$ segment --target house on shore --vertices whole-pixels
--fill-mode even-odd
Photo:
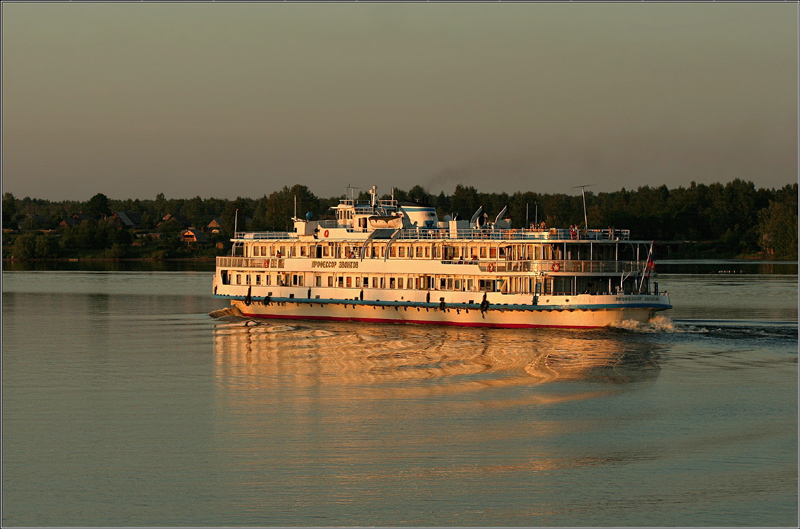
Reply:
[[[19,224],[20,230],[39,230],[48,228],[50,224],[50,220],[47,216],[38,214],[27,214]]]
[[[80,225],[83,221],[88,220],[92,220],[92,215],[80,212],[72,215],[61,220],[58,226],[66,228],[75,226]]]
[[[181,232],[181,241],[188,245],[203,245],[208,243],[209,241],[205,233],[201,231],[194,228],[189,228]]]
[[[118,227],[132,229],[140,226],[142,222],[142,219],[140,214],[136,212],[131,212],[121,211],[115,213],[107,219],[109,224]]]
[[[218,218],[214,218],[208,224],[205,229],[206,232],[215,235],[219,235],[223,229],[222,224],[222,220]]]
[[[181,227],[186,228],[190,228],[191,224],[186,218],[179,214],[174,214],[168,213],[162,218],[162,222],[158,223],[158,227],[160,227],[164,224],[171,221],[177,222]]]

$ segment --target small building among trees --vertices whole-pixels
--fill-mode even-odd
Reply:
[[[215,235],[219,235],[222,231],[222,220],[218,218],[213,218],[206,227],[206,232]]]
[[[189,245],[195,244],[199,245],[203,245],[209,242],[206,234],[201,231],[194,228],[189,228],[181,232],[181,241],[186,244]]]
[[[143,222],[139,213],[133,212],[119,211],[121,212],[116,212],[108,218],[108,223],[113,226],[124,228],[136,228]]]
[[[186,218],[179,214],[174,214],[168,213],[162,218],[162,222],[158,224],[158,228],[159,227],[170,222],[175,222],[184,228],[187,228],[191,226],[191,224]]]

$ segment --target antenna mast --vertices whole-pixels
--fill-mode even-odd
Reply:
[[[582,185],[573,187],[576,188],[580,187],[582,191],[583,205],[585,224],[585,229],[589,230],[588,229],[588,220],[586,207],[585,194],[585,188],[588,187],[592,186],[594,184],[590,184],[586,185]]]

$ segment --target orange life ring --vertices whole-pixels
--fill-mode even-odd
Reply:
[[[326,237],[326,239],[329,235],[329,230],[325,230],[324,233],[324,237]]]
[[[552,271],[557,272],[560,270],[560,264],[556,262],[552,265],[551,269]]]
[[[488,272],[492,272],[494,271],[494,267],[492,263],[488,264],[487,269]]]
[[[269,261],[268,259],[264,261],[264,268],[268,268],[269,266]]]

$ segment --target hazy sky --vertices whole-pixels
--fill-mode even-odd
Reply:
[[[2,4],[2,188],[20,197],[85,200],[100,192],[112,198],[153,198],[162,191],[169,198],[259,196],[300,182],[322,197],[344,194],[347,184],[388,192],[390,186],[406,189],[418,184],[433,192],[451,192],[457,183],[476,186],[479,191],[575,193],[573,186],[592,183],[594,192],[667,184],[670,188],[742,178],[762,187],[779,187],[798,180],[798,7],[797,3],[747,4],[678,3],[542,4],[219,3]]]

